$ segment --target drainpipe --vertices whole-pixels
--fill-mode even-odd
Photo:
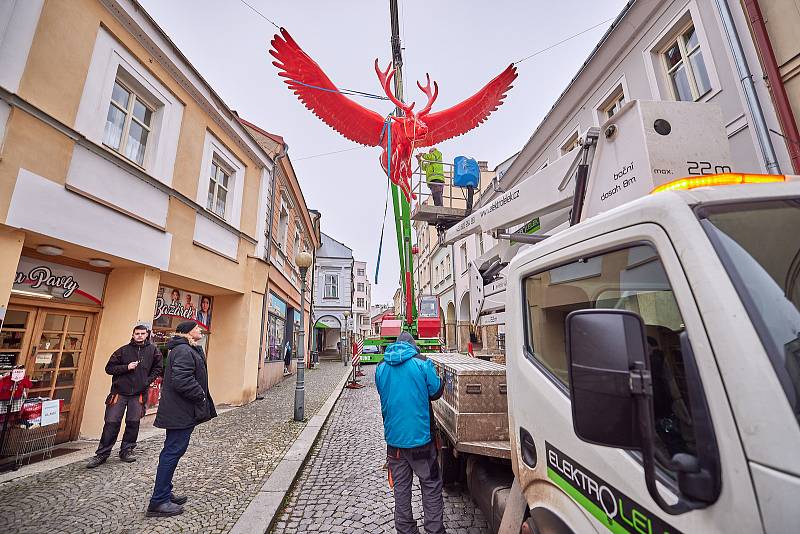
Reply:
[[[791,106],[767,30],[764,18],[757,0],[742,0],[743,6],[749,20],[757,49],[761,59],[781,128],[785,136],[787,149],[789,153],[794,174],[800,174],[800,135]]]
[[[315,291],[316,271],[317,247],[313,247],[312,258],[312,266],[313,268],[311,276],[309,307],[309,323],[311,334],[309,337],[310,347],[315,348],[317,343],[315,323],[313,319],[314,315],[314,301]],[[314,223],[314,227],[312,230],[316,235],[316,222],[318,219]],[[312,365],[317,362],[312,358]],[[306,353],[311,355],[311,349]]]
[[[766,169],[769,174],[782,174],[780,169],[760,102],[757,96],[751,72],[747,63],[742,44],[737,32],[727,0],[716,0],[716,4],[734,61],[743,89],[748,110],[751,115],[759,146]]]
[[[267,305],[269,282],[269,278],[272,268],[272,262],[270,258],[272,233],[275,202],[275,193],[276,177],[279,170],[279,161],[287,156],[288,150],[288,144],[284,143],[281,151],[274,161],[272,178],[270,192],[270,206],[267,230],[267,240],[265,253],[267,264],[267,273],[262,301],[261,319],[258,368],[259,372],[262,366],[262,357],[264,346],[264,338],[265,322],[267,311]]]
[[[451,282],[453,290],[453,300],[454,310],[455,312],[456,292],[456,287],[455,258],[455,248],[454,244],[450,244],[451,258]],[[457,312],[456,314],[454,328],[454,338],[455,350],[458,351],[458,327]]]

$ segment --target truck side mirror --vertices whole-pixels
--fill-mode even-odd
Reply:
[[[639,450],[641,446],[637,408],[632,395],[632,386],[645,387],[641,380],[635,384],[632,372],[635,362],[640,362],[645,372],[649,367],[649,362],[642,319],[636,314],[625,310],[591,309],[571,312],[566,319],[567,350],[574,431],[581,440],[596,444],[619,448]]]
[[[588,309],[571,312],[566,319],[566,337],[574,431],[581,440],[599,445],[641,451],[645,481],[649,494],[662,510],[673,515],[708,506],[719,496],[719,459],[716,453],[715,440],[693,356],[688,357],[687,374],[693,404],[705,406],[696,419],[697,434],[707,443],[713,443],[711,450],[697,456],[678,454],[663,462],[678,473],[679,496],[676,504],[667,503],[659,493],[656,483],[656,454],[652,380],[643,322],[638,314],[626,310],[606,309]],[[685,331],[681,336],[682,350],[689,356],[691,349]]]

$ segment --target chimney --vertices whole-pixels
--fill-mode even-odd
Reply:
[[[478,163],[480,171],[488,171],[488,161],[478,161]]]

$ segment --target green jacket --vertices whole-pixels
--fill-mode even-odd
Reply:
[[[426,174],[426,183],[444,183],[444,178],[442,160],[442,153],[437,149],[432,152],[422,154],[422,161],[421,166]]]

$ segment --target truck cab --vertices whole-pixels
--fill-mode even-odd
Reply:
[[[800,181],[693,188],[708,183],[699,180],[620,205],[522,250],[510,263],[507,274],[507,372],[509,420],[513,471],[530,513],[526,528],[533,532],[797,532],[800,525],[800,293]]]
[[[800,354],[800,176],[736,174],[719,107],[706,103],[631,101],[599,128],[589,128],[579,147],[522,180],[446,231],[447,244],[477,232],[488,232],[506,244],[471,266],[470,307],[478,317],[497,279],[505,282],[507,424],[492,437],[509,440],[508,446],[477,450],[465,447],[457,434],[448,445],[466,468],[466,478],[473,497],[500,533],[631,532],[652,534],[684,532],[799,532],[800,524]],[[534,235],[524,230],[528,221],[536,221]]]

